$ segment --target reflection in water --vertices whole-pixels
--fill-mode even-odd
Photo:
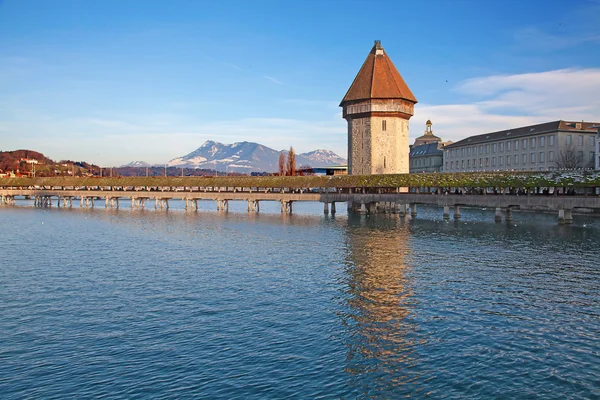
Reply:
[[[467,210],[460,221],[442,221],[440,208],[420,207],[418,218],[401,220],[398,216],[323,216],[322,204],[297,205],[292,215],[281,215],[277,204],[265,205],[258,214],[248,213],[241,201],[227,213],[216,213],[211,202],[198,212],[184,212],[181,202],[173,202],[171,210],[39,209],[28,207],[0,207],[2,255],[0,262],[0,352],[1,367],[0,392],[4,398],[102,398],[125,392],[128,397],[188,398],[397,398],[403,396],[442,398],[599,398],[600,266],[599,259],[600,222],[579,215],[572,226],[558,226],[554,215],[516,213],[513,223],[493,224],[493,211]]]
[[[410,317],[416,303],[406,260],[409,250],[409,232],[406,223],[395,218],[351,218],[349,219],[348,240],[350,258],[347,270],[347,287],[346,300],[349,311],[342,319],[350,331],[348,335],[347,372],[353,376],[351,380],[358,390],[367,395],[383,392],[406,390],[413,392],[418,388],[412,387],[417,377],[416,370],[412,368],[417,362],[418,355],[415,350],[414,320]]]

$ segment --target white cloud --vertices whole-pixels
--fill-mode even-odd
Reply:
[[[273,77],[269,76],[262,76],[266,79],[276,84],[281,85],[285,85],[285,83]]]
[[[29,148],[40,151],[55,159],[65,158],[97,162],[105,166],[125,164],[133,160],[142,160],[153,163],[161,163],[191,152],[208,139],[229,143],[244,141],[258,142],[278,150],[293,146],[299,153],[325,147],[343,156],[347,153],[346,124],[336,103],[323,102],[326,117],[310,120],[264,117],[219,121],[199,121],[186,114],[85,116],[80,118],[64,118],[21,109],[10,119],[0,121],[0,136],[3,150]],[[411,120],[411,139],[423,134],[425,121],[430,118],[434,124],[434,132],[445,140],[456,141],[472,135],[561,119],[572,120],[600,121],[600,69],[571,69],[512,75],[500,75],[469,79],[459,84],[455,89],[464,101],[451,104],[417,104],[415,115]],[[310,101],[293,99],[299,108],[314,109],[318,102],[312,105]]]
[[[435,134],[446,140],[456,141],[472,135],[562,119],[573,120],[600,121],[600,69],[578,69],[573,68],[545,72],[510,75],[500,75],[471,79],[461,83],[456,89],[460,93],[469,97],[474,101],[461,104],[438,105],[418,104],[415,110],[415,115],[411,121],[411,137],[421,136],[426,119],[432,119]]]

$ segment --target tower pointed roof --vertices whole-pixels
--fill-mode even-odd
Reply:
[[[411,91],[381,45],[381,41],[376,41],[349,89],[341,102],[340,106],[349,101],[376,99],[403,99],[414,103],[418,102]]]

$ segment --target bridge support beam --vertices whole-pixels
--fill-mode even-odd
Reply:
[[[571,209],[565,209],[564,212],[564,216],[565,224],[570,224],[573,222],[572,211]]]
[[[400,204],[398,207],[398,214],[402,217],[404,217],[406,214],[406,204]]]
[[[450,216],[449,206],[444,206],[443,211],[443,219],[445,220],[449,220]]]
[[[570,224],[573,222],[572,211],[571,209],[559,209],[558,212],[558,223],[561,224]]]
[[[80,207],[90,208],[91,206],[93,209],[94,203],[94,199],[93,197],[81,196],[80,199]]]
[[[417,205],[418,204],[414,203],[410,205],[410,213],[411,217],[415,218],[417,215]]]
[[[360,214],[367,214],[367,207],[365,203],[363,202],[361,202],[360,207]]]
[[[15,205],[16,203],[14,197],[15,196],[7,195],[2,195],[0,202],[1,205]]]
[[[197,211],[198,209],[197,199],[192,199],[186,198],[185,201],[185,208],[186,212],[188,210]]]
[[[228,211],[228,200],[217,200],[217,210],[220,211]]]
[[[325,215],[329,214],[329,203],[325,202],[323,203],[324,205],[324,213]]]
[[[367,204],[367,211],[369,214],[373,214],[377,213],[377,202],[371,202]]]
[[[146,198],[141,197],[141,198],[132,197],[131,199],[132,201],[132,206],[131,204],[132,209],[134,208],[138,208],[145,209],[145,202]],[[156,210],[157,206],[158,199],[155,199],[155,208]],[[162,209],[162,204],[161,207]]]
[[[336,209],[335,202],[331,202],[331,213],[332,215],[336,213]]]
[[[496,207],[495,212],[495,219],[494,217],[495,222],[501,222],[502,220],[502,211],[500,207]]]
[[[454,208],[454,212],[453,216],[455,220],[461,219],[461,215],[460,208],[458,205],[455,205]]]
[[[512,220],[512,212],[510,208],[506,208],[505,211],[505,221],[507,222],[511,222]]]
[[[255,211],[253,212],[258,212],[260,209],[260,204],[258,200],[251,200],[249,199],[247,200],[248,204],[248,212]]]
[[[562,208],[558,210],[558,222],[559,224],[563,224],[565,223],[564,216],[564,208],[563,210]]]
[[[292,201],[289,201],[281,200],[281,213],[286,213],[288,214],[292,213]]]

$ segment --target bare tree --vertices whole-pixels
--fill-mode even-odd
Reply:
[[[287,175],[292,176],[296,175],[296,158],[295,153],[292,146],[288,153],[287,171]]]
[[[281,151],[279,157],[279,161],[278,165],[279,167],[278,171],[280,176],[285,176],[286,174],[286,157],[284,151]]]
[[[572,169],[583,168],[584,156],[582,151],[577,152],[572,145],[567,145],[565,149],[560,151],[557,158],[553,161],[554,165],[557,169]]]

